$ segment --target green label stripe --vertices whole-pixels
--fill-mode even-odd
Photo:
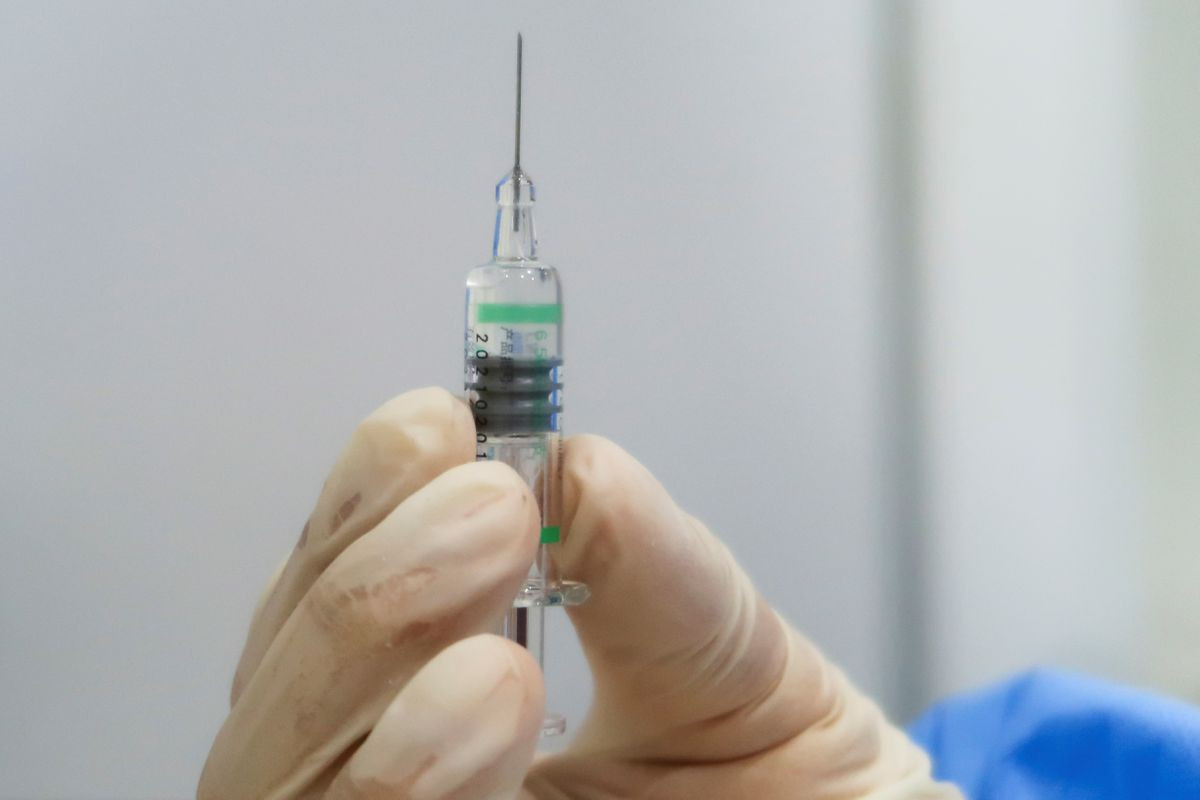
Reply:
[[[483,323],[560,323],[562,315],[562,305],[556,304],[480,303],[476,308],[478,322]]]
[[[559,542],[561,538],[560,531],[560,526],[553,526],[549,527],[542,527],[541,532],[540,541],[543,543],[552,543]]]

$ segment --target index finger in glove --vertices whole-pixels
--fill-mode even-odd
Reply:
[[[234,679],[230,703],[235,703],[278,632],[316,579],[344,548],[380,523],[400,503],[431,480],[451,468],[474,460],[474,423],[466,406],[443,389],[429,388],[405,392],[374,411],[358,427],[328,477],[292,555],[256,611]]]

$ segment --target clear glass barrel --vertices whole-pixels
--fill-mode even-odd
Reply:
[[[493,263],[477,268],[469,274],[467,283],[465,383],[476,426],[476,459],[499,460],[513,467],[528,482],[542,513],[541,542],[547,544],[559,541],[561,520],[561,478],[560,467],[562,398],[561,295],[555,268],[532,261],[509,265]],[[555,593],[559,586],[550,557],[542,546],[517,603],[527,605],[562,605]]]

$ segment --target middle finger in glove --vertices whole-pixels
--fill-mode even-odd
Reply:
[[[288,796],[308,785],[369,731],[390,699],[427,660],[453,641],[494,628],[526,574],[536,546],[539,515],[535,499],[514,471],[498,463],[478,463],[457,467],[439,476],[395,509],[377,527],[350,545],[323,573],[284,624],[218,735],[205,770],[227,785],[210,787],[216,797]]]

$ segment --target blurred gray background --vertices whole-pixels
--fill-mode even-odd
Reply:
[[[493,184],[511,164],[514,32],[526,34],[524,161],[539,186],[542,253],[561,268],[567,290],[568,430],[609,435],[646,463],[680,501],[725,538],[769,599],[902,721],[933,698],[1042,662],[1200,697],[1200,380],[1200,282],[1199,5],[1183,2],[880,3],[374,3],[368,4],[0,3],[0,363],[8,380],[0,404],[0,509],[5,555],[0,571],[0,797],[188,797],[226,708],[227,687],[252,606],[267,575],[293,542],[328,468],[359,418],[395,393],[426,384],[460,387],[463,274],[490,254]],[[551,701],[578,720],[590,689],[578,648],[559,619],[551,646]]]

